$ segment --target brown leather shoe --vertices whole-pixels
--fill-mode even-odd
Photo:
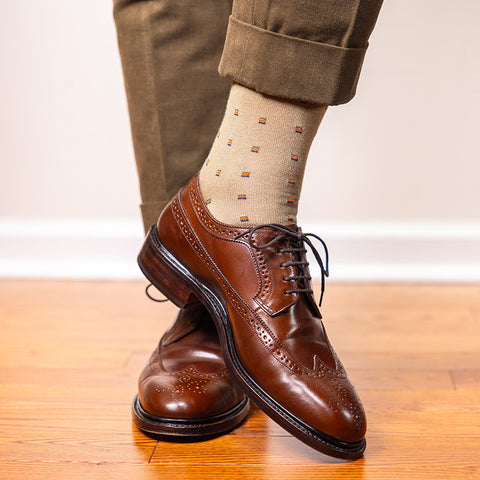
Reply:
[[[194,303],[182,309],[174,323],[164,335],[139,378],[139,393],[134,398],[132,407],[134,424],[143,432],[152,434],[196,437],[216,435],[230,431],[241,423],[249,412],[248,399],[234,383],[224,363],[215,326],[208,313],[200,303]]]
[[[185,305],[197,297],[206,306],[216,323],[227,367],[240,383],[247,395],[280,425],[313,448],[335,457],[353,459],[361,456],[365,448],[366,419],[360,400],[345,371],[328,340],[319,311],[314,301],[305,253],[304,243],[313,247],[310,238],[297,229],[275,225],[245,228],[218,223],[208,212],[198,187],[198,180],[195,176],[165,208],[156,226],[152,228],[139,255],[139,265],[149,280],[177,305]],[[327,274],[318,252],[312,248],[323,274]]]

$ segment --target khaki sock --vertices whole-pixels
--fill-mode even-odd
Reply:
[[[209,155],[200,171],[199,179],[201,192],[211,214],[219,221],[232,225],[252,226],[268,223],[276,223],[284,225],[295,224],[302,181],[307,157],[310,147],[327,107],[296,102],[291,102],[261,94],[235,83],[231,90],[224,118]]]

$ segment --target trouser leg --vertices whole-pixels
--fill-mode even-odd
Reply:
[[[346,103],[354,96],[369,37],[373,29],[383,0],[234,0],[232,15],[230,19],[224,50],[219,69],[221,75],[261,93],[289,99],[331,105]]]
[[[231,82],[218,76],[217,69],[223,46],[228,20],[232,7],[231,0],[114,0],[114,14],[129,109],[131,128],[141,192],[143,222],[146,230],[155,223],[164,206],[178,190],[200,167],[208,152],[222,118]]]

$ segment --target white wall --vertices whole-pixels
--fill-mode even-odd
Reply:
[[[440,280],[480,280],[480,157],[477,113],[480,109],[480,39],[476,30],[480,4],[477,0],[386,0],[371,41],[356,99],[347,105],[330,109],[313,146],[305,179],[300,216],[304,225],[325,237],[333,255],[333,279]],[[18,0],[3,4],[0,25],[0,275],[48,277],[137,277],[134,257],[142,236],[138,206],[139,200],[123,85],[109,0],[85,0],[81,2]]]
[[[318,136],[313,157],[309,163],[305,199],[307,204],[317,194],[314,185],[321,185],[321,203],[329,208],[321,208],[321,217],[332,221],[371,220],[457,220],[480,221],[480,156],[479,139],[480,81],[480,39],[476,24],[480,14],[480,2],[473,0],[450,1],[446,0],[386,0],[371,41],[359,86],[357,97],[347,105],[330,110]],[[314,220],[316,215],[304,205],[305,219]]]

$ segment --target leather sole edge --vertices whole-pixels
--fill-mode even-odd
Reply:
[[[159,436],[192,437],[209,437],[219,435],[230,432],[241,424],[245,419],[249,412],[249,401],[246,397],[238,404],[230,410],[222,414],[212,417],[200,419],[182,419],[164,418],[151,415],[144,409],[137,394],[133,399],[132,404],[132,418],[134,423],[139,430],[147,434]]]

